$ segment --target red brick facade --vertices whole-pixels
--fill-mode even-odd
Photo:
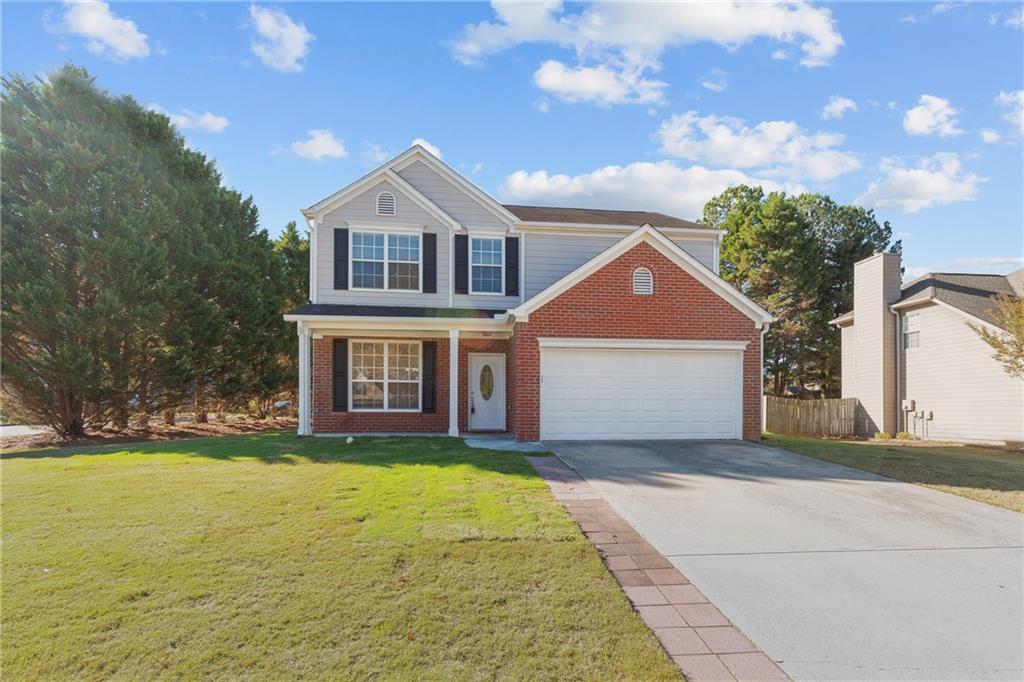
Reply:
[[[613,338],[744,341],[743,430],[744,439],[760,439],[761,383],[760,331],[753,321],[652,247],[642,242],[542,307],[530,313],[529,321],[516,323],[510,340],[463,337],[459,339],[459,431],[468,430],[468,354],[479,352],[506,353],[506,427],[521,440],[538,440],[540,435],[540,355],[537,337]],[[331,396],[331,337],[314,340],[312,421],[314,432],[448,432],[449,418],[449,338],[437,338],[436,413],[409,413],[333,412]],[[641,265],[650,269],[654,277],[654,295],[633,295],[631,287],[632,271]]]
[[[760,331],[752,320],[646,243],[641,243],[531,314],[528,322],[515,324],[511,351],[516,367],[510,399],[514,418],[511,428],[519,440],[537,440],[540,436],[540,356],[537,337],[624,338],[690,340],[728,340],[749,342],[744,352],[743,421],[744,439],[760,439],[761,382],[760,375]],[[654,295],[632,294],[632,271],[640,265],[650,269],[654,277]]]
[[[449,392],[449,338],[418,339],[437,341],[436,370],[436,413],[389,412],[334,412],[332,396],[332,351],[334,337],[325,337],[313,340],[312,393],[312,428],[314,433],[394,433],[406,432],[419,433],[448,432]],[[416,340],[406,338],[401,341]],[[387,340],[385,336],[379,340]]]

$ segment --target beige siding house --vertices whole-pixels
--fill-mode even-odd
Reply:
[[[856,427],[858,434],[906,431],[925,439],[989,443],[1024,443],[1024,381],[1006,373],[971,325],[998,330],[994,302],[998,295],[1024,296],[1024,268],[1007,276],[996,275],[932,273],[900,286],[900,254],[877,254],[854,265],[854,309],[832,321],[841,328],[842,397],[859,399]]]

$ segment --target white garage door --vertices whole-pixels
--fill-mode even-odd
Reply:
[[[733,439],[742,437],[742,357],[739,351],[699,350],[670,350],[566,349],[541,347],[541,401],[540,430],[542,439]]]

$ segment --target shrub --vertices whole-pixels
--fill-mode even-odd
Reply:
[[[874,436],[875,440],[889,440],[893,438],[889,433],[885,432],[876,432]]]
[[[914,436],[910,432],[902,431],[896,434],[896,439],[904,441],[914,440]]]

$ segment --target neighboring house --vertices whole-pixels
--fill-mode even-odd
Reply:
[[[760,438],[761,342],[772,317],[717,276],[721,231],[658,213],[502,205],[417,145],[357,181],[303,211],[311,230],[310,302],[284,318],[297,323],[300,345],[299,433],[459,433],[471,431],[511,432],[519,439]]]
[[[925,275],[901,287],[900,254],[881,253],[854,264],[854,309],[831,322],[841,329],[842,356],[842,397],[860,400],[855,425],[858,434],[909,432],[924,438],[973,442],[1024,443],[1024,381],[1007,374],[989,347],[969,325],[997,330],[995,297],[999,295],[1024,296],[1024,268],[1008,275],[936,273]]]

